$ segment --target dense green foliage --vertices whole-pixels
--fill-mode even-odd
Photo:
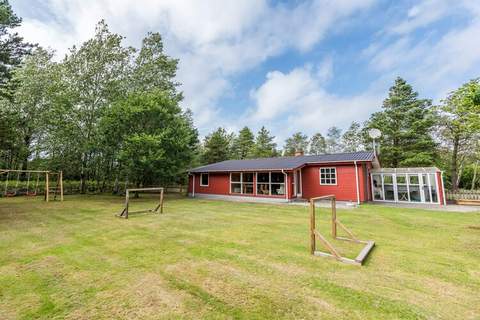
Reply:
[[[384,100],[382,111],[372,114],[367,126],[380,129],[382,133],[380,140],[380,152],[382,165],[386,167],[413,166],[428,166],[434,163],[436,152],[436,145],[431,134],[435,123],[435,117],[431,105],[431,101],[418,98],[418,93],[414,92],[412,87],[401,78],[397,78],[394,85],[390,89],[388,98]]]
[[[450,156],[445,161],[445,166],[449,167],[450,185],[454,190],[461,186],[475,188],[475,184],[480,156],[480,105],[476,100],[477,93],[480,92],[480,79],[475,79],[465,84],[457,90],[451,93],[443,102],[439,107],[439,119],[440,135],[442,139],[442,148],[449,151]],[[469,163],[473,173],[471,179],[465,179],[461,181],[463,171],[468,165]],[[470,181],[470,186],[466,183]]]
[[[277,145],[274,141],[275,137],[271,135],[269,131],[263,126],[258,132],[256,137],[254,149],[254,158],[271,157],[276,157],[279,153],[277,150]]]
[[[308,136],[303,134],[300,132],[296,132],[290,138],[286,139],[284,149],[283,155],[286,156],[291,156],[295,154],[297,152],[303,152],[307,150],[308,146]]]
[[[22,37],[12,31],[11,29],[21,25],[21,19],[13,12],[8,0],[0,0],[0,86],[5,85],[10,79],[12,70],[21,63],[23,57],[30,52],[32,45],[24,42]],[[1,93],[5,95],[5,92]]]
[[[309,144],[309,154],[316,155],[322,154],[326,153],[326,141],[322,134],[320,133],[315,133],[311,138]]]
[[[240,130],[238,136],[233,140],[232,151],[235,159],[245,159],[250,157],[253,155],[255,143],[254,139],[255,137],[252,131],[248,127],[244,127],[244,128]]]
[[[73,47],[60,63],[52,62],[52,53],[39,48],[25,58],[19,66],[12,71],[11,80],[2,88],[2,92],[11,92],[10,97],[0,100],[2,132],[0,160],[1,167],[14,168],[44,168],[64,170],[66,179],[80,179],[82,192],[87,191],[87,181],[94,181],[100,186],[113,182],[128,181],[137,185],[179,182],[192,160],[198,139],[189,110],[183,111],[179,105],[183,95],[176,89],[178,85],[174,80],[178,61],[164,54],[162,40],[159,34],[151,33],[144,39],[140,50],[122,45],[122,36],[110,32],[104,21],[99,21],[94,37],[78,47]]]
[[[218,128],[218,129],[205,137],[204,142],[204,149],[202,157],[203,163],[208,164],[223,161],[232,158],[232,142],[233,138],[232,135],[228,134],[224,128]]]

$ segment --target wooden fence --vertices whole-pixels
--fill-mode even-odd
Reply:
[[[446,192],[446,196],[447,200],[455,201],[456,200],[480,200],[480,190],[471,190],[461,189],[454,192],[448,189]]]
[[[125,184],[120,184],[118,187],[117,192],[115,192],[114,183],[109,183],[101,187],[101,188],[94,183],[87,183],[86,190],[86,194],[97,194],[108,193],[125,194],[125,187],[134,188],[135,186],[131,185],[125,186]],[[68,181],[64,183],[64,194],[80,194],[80,183],[77,181]],[[165,186],[160,186],[164,188],[164,192],[167,193],[187,194],[188,187],[185,185],[169,185]]]

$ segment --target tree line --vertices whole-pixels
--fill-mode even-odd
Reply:
[[[231,159],[243,159],[264,157],[293,156],[297,150],[312,155],[331,153],[364,151],[373,149],[372,140],[368,133],[370,129],[375,128],[381,130],[382,136],[377,140],[379,158],[383,167],[416,167],[437,166],[445,171],[447,179],[447,187],[454,189],[461,187],[474,189],[480,187],[480,142],[480,79],[475,79],[470,81],[451,93],[438,105],[434,105],[430,99],[421,99],[411,85],[399,77],[390,89],[387,97],[383,102],[381,111],[373,113],[368,120],[363,123],[355,121],[344,131],[335,126],[328,129],[325,136],[318,132],[309,137],[301,132],[296,132],[285,140],[283,149],[278,149],[273,135],[263,126],[256,135],[246,126],[236,134],[227,132],[224,128],[219,128],[205,137],[201,147],[201,163],[211,163]]]
[[[81,192],[85,192],[88,183],[97,185],[99,190],[114,181],[115,187],[124,182],[139,185],[158,183],[164,184],[177,181],[191,162],[196,151],[198,135],[193,123],[190,111],[183,111],[178,104],[183,98],[175,79],[178,61],[164,54],[162,39],[159,33],[148,33],[139,49],[122,45],[123,36],[110,32],[104,20],[98,23],[93,37],[79,46],[73,46],[60,62],[53,61],[53,53],[38,46],[25,43],[10,30],[21,23],[21,19],[16,17],[7,1],[0,3],[1,15],[0,30],[3,34],[0,57],[2,84],[0,88],[0,167],[15,169],[35,169],[64,170],[66,179],[79,180]]]
[[[34,44],[27,43],[12,30],[21,24],[21,19],[14,14],[7,0],[0,0],[0,167],[14,169],[37,169],[64,170],[66,180],[79,180],[82,193],[93,183],[100,192],[110,185],[116,190],[121,183],[139,185],[165,184],[173,182],[184,182],[189,167],[230,159],[242,159],[293,155],[298,150],[313,154],[372,150],[372,142],[368,134],[368,129],[377,128],[383,133],[378,140],[380,160],[383,167],[416,166],[437,166],[445,171],[448,188],[480,188],[479,168],[480,164],[480,79],[473,79],[451,93],[437,105],[430,100],[419,98],[418,93],[403,78],[397,78],[389,91],[380,111],[374,113],[364,123],[354,122],[344,131],[337,127],[330,127],[325,135],[317,131],[310,137],[300,131],[289,137],[281,149],[276,143],[275,137],[263,126],[256,133],[246,126],[236,134],[219,127],[200,141],[190,111],[180,107],[183,96],[175,79],[178,60],[165,55],[161,34],[148,32],[139,49],[123,45],[123,37],[110,31],[104,20],[98,23],[93,37],[79,46],[73,46],[60,62],[53,59],[53,53]]]

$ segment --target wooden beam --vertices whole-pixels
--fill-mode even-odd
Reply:
[[[358,263],[363,264],[363,262],[366,258],[375,245],[375,242],[373,241],[368,241],[367,245],[364,247],[355,259]]]
[[[371,250],[375,245],[374,241],[368,241],[358,240],[349,229],[344,226],[337,218],[336,207],[336,199],[334,195],[328,195],[326,196],[316,197],[310,199],[310,231],[311,245],[310,247],[312,255],[317,256],[333,258],[344,263],[359,266],[361,266]],[[332,237],[337,240],[341,240],[365,244],[364,248],[363,248],[355,259],[350,259],[342,256],[326,238],[322,236],[320,232],[316,230],[315,217],[315,200],[331,200],[331,229]],[[330,253],[316,250],[316,237],[320,240]],[[337,225],[344,231],[345,231],[350,238],[337,236]]]
[[[49,173],[47,172],[44,174],[46,175],[45,190],[45,201],[48,202],[49,202]]]
[[[355,260],[344,257],[336,257],[333,255],[329,253],[320,251],[315,251],[313,256],[317,256],[331,258],[344,263],[359,266],[361,266],[361,263],[360,263]]]
[[[337,225],[345,232],[351,237],[351,239],[357,242],[358,242],[358,240],[349,229],[344,226],[337,218],[335,221],[336,226]]]
[[[313,201],[311,201],[310,204],[310,242],[311,254],[313,255],[316,249],[315,238],[315,205]]]
[[[335,248],[322,236],[319,232],[315,230],[315,234],[325,246],[335,257],[340,258],[341,256]]]
[[[335,197],[332,197],[331,200],[331,208],[332,214],[331,218],[332,222],[331,227],[332,237],[335,238],[336,238],[337,234],[336,213],[336,201]]]
[[[163,214],[163,210],[164,198],[164,189],[162,188],[160,192],[160,213]]]
[[[60,171],[59,180],[60,178],[60,200],[63,201],[64,199],[63,181],[63,171]]]

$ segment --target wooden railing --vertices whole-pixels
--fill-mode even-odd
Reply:
[[[471,190],[461,189],[454,192],[450,190],[446,190],[446,196],[447,200],[455,201],[456,200],[480,200],[480,190]]]

